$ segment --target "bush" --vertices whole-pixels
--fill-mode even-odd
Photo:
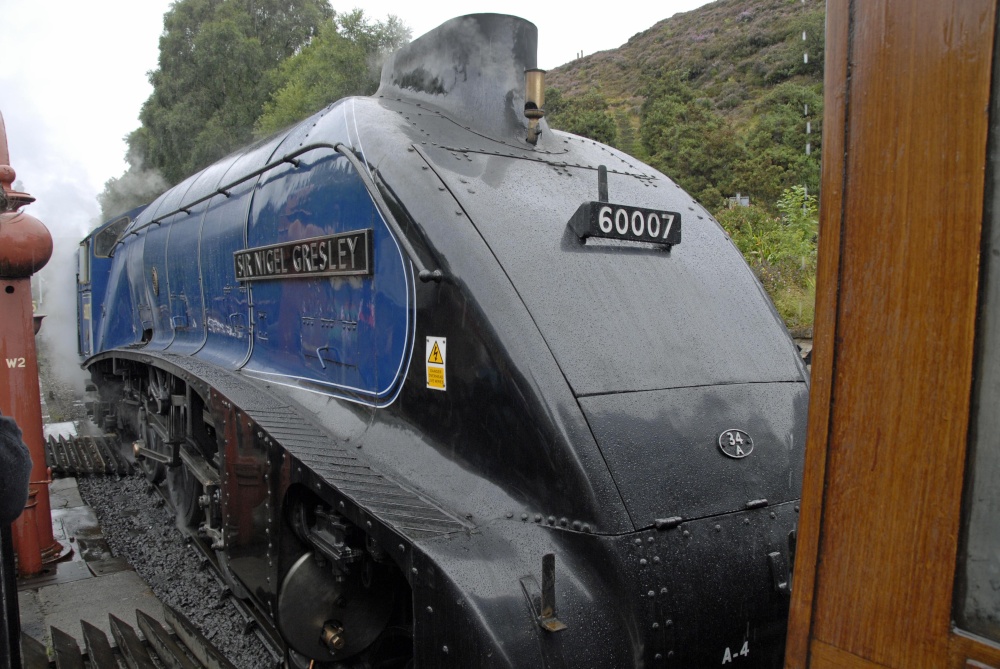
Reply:
[[[777,204],[780,216],[772,216],[761,206],[737,207],[724,210],[718,215],[718,219],[741,252],[771,298],[789,330],[811,329],[814,315],[816,260],[818,220],[816,197],[808,194],[804,186],[794,186],[784,191]]]
[[[592,88],[582,94],[572,97],[563,97],[558,89],[550,88],[545,91],[547,119],[551,127],[592,139],[605,144],[614,145],[617,136],[618,126],[614,118],[609,111],[609,103],[597,89]]]

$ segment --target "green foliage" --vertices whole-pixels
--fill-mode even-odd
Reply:
[[[640,133],[645,154],[653,166],[673,178],[710,210],[717,211],[730,195],[741,192],[772,211],[781,192],[798,183],[813,191],[818,191],[821,141],[818,124],[822,111],[822,94],[819,86],[787,82],[767,90],[753,105],[747,118],[728,117],[688,82],[685,73],[664,73],[648,86],[640,118]],[[812,151],[807,155],[804,148],[808,142]],[[807,134],[807,120],[812,131]],[[809,118],[803,114],[807,107]]]
[[[716,210],[722,206],[728,194],[736,192],[740,186],[733,168],[745,159],[744,149],[734,129],[706,98],[696,96],[696,92],[677,74],[658,82],[655,95],[648,95],[642,109],[640,133],[642,144],[652,166],[669,175],[709,209]]]
[[[350,12],[338,15],[336,21],[342,35],[362,48],[367,55],[374,59],[380,59],[410,41],[412,32],[401,21],[396,15],[389,15],[385,21],[371,21],[365,15],[362,9],[355,9]]]
[[[763,285],[788,327],[793,330],[811,328],[814,311],[817,233],[818,225],[816,196],[808,195],[804,186],[793,186],[782,193],[776,206],[782,215],[774,216],[761,206],[735,207],[721,211],[718,215],[718,219]]]
[[[273,80],[266,74],[316,36],[322,22],[332,19],[332,11],[324,0],[177,0],[165,14],[158,69],[149,74],[154,91],[141,110],[142,128],[129,136],[130,150],[138,151],[145,165],[160,170],[169,182],[174,183],[252,139],[253,126],[273,88]]]
[[[141,126],[127,136],[129,169],[121,178],[109,180],[99,198],[107,218],[152,198],[165,188],[256,138],[299,120],[346,95],[371,93],[377,87],[378,61],[387,51],[397,48],[409,38],[409,30],[394,16],[383,22],[368,21],[360,9],[336,17],[326,0],[176,0],[164,16],[164,30],[160,40],[159,67],[148,75],[154,90],[140,111]]]
[[[260,136],[268,135],[308,116],[336,99],[360,92],[370,85],[365,51],[361,46],[338,33],[335,25],[331,22],[322,27],[318,36],[297,55],[284,61],[273,74],[274,80],[284,82],[278,87],[264,106],[263,112],[255,123],[255,135]]]
[[[822,116],[822,92],[819,84],[806,85],[787,81],[769,90],[752,108],[752,115],[741,127],[739,133],[747,152],[741,163],[733,166],[741,191],[772,206],[785,190],[796,184],[804,184],[811,192],[818,192],[820,172],[821,130],[819,120]],[[810,154],[804,153],[807,142],[811,148]],[[807,120],[813,132],[807,134]],[[803,112],[806,108],[810,109],[808,118]]]
[[[816,252],[816,240],[818,232],[818,207],[817,198],[813,195],[808,194],[807,188],[799,184],[784,191],[778,201],[777,206],[784,225],[796,239],[796,246],[790,247],[789,252],[796,256],[802,256],[804,265],[806,256],[815,262]]]
[[[545,91],[545,103],[546,117],[551,127],[582,136],[607,144],[614,145],[617,135],[619,125],[609,111],[609,103],[597,89],[591,89],[581,95],[571,98],[564,98],[557,89],[550,88]]]
[[[273,72],[272,78],[276,83],[274,92],[264,106],[263,112],[256,122],[255,133],[259,136],[267,135],[305,118],[333,102],[346,96],[372,94],[378,87],[379,63],[386,54],[396,49],[409,39],[410,31],[394,16],[389,16],[385,22],[372,22],[366,19],[362,10],[357,9],[321,26],[318,36],[298,53],[285,61]]]

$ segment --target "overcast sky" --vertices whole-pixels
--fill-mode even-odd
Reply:
[[[93,226],[100,212],[95,199],[108,178],[120,176],[125,169],[123,137],[138,126],[139,109],[151,91],[146,72],[156,68],[163,15],[172,0],[0,0],[3,27],[4,65],[0,70],[0,108],[6,124],[11,162],[24,189],[38,200],[24,210],[42,220],[60,243],[61,239],[79,239]],[[675,0],[576,7],[567,13],[565,4],[517,1],[442,0],[432,3],[396,0],[333,0],[334,10],[346,11],[362,5],[368,17],[380,19],[395,13],[418,36],[455,16],[479,12],[497,12],[518,15],[535,23],[539,30],[539,66],[548,70],[572,60],[580,50],[587,54],[618,47],[660,20],[705,4],[707,0]]]

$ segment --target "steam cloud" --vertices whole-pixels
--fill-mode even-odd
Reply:
[[[61,387],[56,389],[45,389],[57,392],[73,391],[76,396],[82,395],[89,375],[81,369],[77,345],[76,268],[76,250],[80,240],[66,236],[65,231],[53,231],[53,255],[47,265],[32,278],[32,289],[36,307],[36,314],[46,314],[38,338],[41,365],[46,365]]]
[[[103,223],[140,205],[151,202],[169,187],[168,183],[158,171],[145,168],[142,158],[137,151],[130,149],[127,158],[130,167],[121,177],[108,180],[104,191],[98,198],[101,206]]]
[[[37,340],[41,363],[59,388],[49,389],[55,392],[71,392],[78,396],[83,394],[89,374],[82,369],[78,345],[77,308],[77,259],[80,242],[89,232],[103,222],[91,188],[72,177],[72,170],[61,170],[45,175],[49,178],[39,185],[42,190],[31,191],[31,183],[20,187],[38,197],[37,201],[23,210],[44,222],[53,237],[53,254],[49,262],[31,280],[36,313],[46,315]],[[166,188],[167,183],[159,173],[136,166],[136,160],[132,167],[119,178],[109,180],[104,194],[99,198],[109,218],[150,200]],[[94,295],[95,304],[103,297]]]
[[[79,395],[83,393],[89,376],[80,366],[82,360],[79,353],[77,298],[78,251],[80,242],[88,230],[93,230],[106,220],[153,199],[168,186],[166,180],[156,171],[143,169],[140,161],[134,156],[130,156],[131,167],[119,178],[108,180],[105,191],[98,197],[103,213],[101,217],[93,216],[85,228],[47,224],[53,236],[54,249],[52,259],[33,279],[33,293],[36,297],[37,312],[47,314],[38,338],[45,360],[60,383]],[[94,206],[90,194],[77,193],[81,197],[90,201],[88,209],[93,210]],[[98,305],[104,296],[93,295],[94,304]]]

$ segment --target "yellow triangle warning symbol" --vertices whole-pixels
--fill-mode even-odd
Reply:
[[[445,364],[442,356],[437,342],[434,342],[433,347],[427,361],[428,363],[441,364]]]

